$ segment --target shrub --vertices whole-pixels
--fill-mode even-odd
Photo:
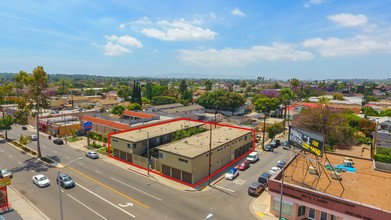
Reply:
[[[374,156],[374,160],[379,162],[390,163],[391,163],[391,155],[375,154]]]
[[[41,160],[43,161],[51,164],[54,163],[50,158],[42,157]]]

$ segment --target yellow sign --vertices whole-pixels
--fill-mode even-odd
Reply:
[[[11,184],[11,182],[10,177],[5,177],[7,178],[0,178],[0,188],[4,187]]]

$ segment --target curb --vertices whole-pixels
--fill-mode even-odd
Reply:
[[[23,195],[11,185],[8,186],[12,189],[10,190],[14,191],[24,202],[28,203],[28,205],[36,211],[37,215],[39,215],[35,217],[41,217],[40,219],[50,220],[50,218],[48,217],[41,211],[32,203]],[[14,210],[16,210],[21,217],[23,217],[23,219],[35,219],[31,217],[33,216],[23,216],[24,215],[22,210],[19,210],[14,208]]]

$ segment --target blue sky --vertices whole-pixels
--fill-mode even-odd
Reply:
[[[239,0],[202,0],[192,1],[174,0],[154,1],[150,0],[136,1],[131,0],[93,1],[74,0],[68,1],[14,0],[2,1],[0,9],[0,72],[17,72],[21,70],[29,72],[38,65],[44,66],[47,73],[69,73],[122,76],[238,78],[255,78],[259,76],[274,79],[289,79],[294,77],[304,80],[310,79],[359,78],[391,78],[391,5],[389,1],[379,0]]]

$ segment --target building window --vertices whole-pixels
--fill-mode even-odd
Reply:
[[[136,144],[130,143],[128,143],[127,147],[131,149],[135,149],[136,148]]]
[[[336,216],[332,215],[331,214],[330,220],[336,220],[337,219]]]
[[[304,206],[299,206],[298,209],[298,217],[305,215],[305,213],[306,207]]]
[[[308,217],[311,219],[315,219],[315,209],[311,208],[309,209],[309,213]]]
[[[292,215],[293,203],[287,202],[283,202],[282,207],[282,213],[287,214],[285,215],[290,215],[290,216]],[[276,198],[274,198],[273,205],[273,210],[277,212],[279,212],[280,208],[280,200],[279,200]]]
[[[244,139],[245,142],[247,140],[247,136],[245,136]]]
[[[183,162],[188,163],[188,160],[182,158],[178,158],[179,161]]]
[[[165,158],[165,154],[163,152],[159,152],[159,158],[165,159],[163,158]]]
[[[321,212],[321,215],[320,220],[327,220],[327,213],[325,212]]]
[[[113,142],[117,142],[118,144],[118,140],[116,139],[112,139]]]

